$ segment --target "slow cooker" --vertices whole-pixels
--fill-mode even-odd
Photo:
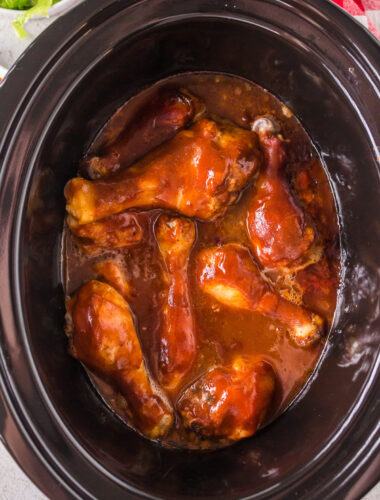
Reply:
[[[379,278],[380,205],[379,158],[379,47],[375,39],[339,8],[323,0],[86,0],[49,27],[17,61],[0,88],[0,435],[11,453],[23,469],[50,498],[115,499],[119,498],[212,499],[359,499],[379,478],[379,389]],[[335,196],[339,216],[342,268],[338,305],[333,327],[321,360],[301,395],[282,416],[253,437],[221,450],[208,453],[166,450],[144,439],[124,425],[100,399],[81,366],[68,355],[64,326],[64,299],[61,276],[61,238],[65,212],[63,188],[99,129],[122,103],[148,85],[180,72],[205,70],[237,75],[258,83],[279,97],[299,118],[320,152]]]

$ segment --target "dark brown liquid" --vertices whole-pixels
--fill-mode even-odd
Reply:
[[[275,275],[271,276],[275,287],[279,292],[315,310],[326,318],[330,327],[335,309],[339,272],[338,229],[334,201],[327,178],[319,158],[308,136],[290,110],[271,94],[255,84],[236,77],[206,73],[180,75],[161,82],[127,102],[111,119],[90,148],[94,153],[117,136],[126,125],[132,122],[135,111],[160,87],[173,87],[187,90],[203,100],[209,113],[247,129],[250,121],[260,115],[271,115],[281,124],[281,132],[290,145],[288,157],[290,163],[287,169],[289,181],[313,219],[321,236],[330,268],[330,293],[321,294],[320,287],[310,287],[304,296],[296,285],[297,275],[289,276],[286,283]],[[217,243],[240,242],[250,247],[245,224],[247,209],[253,186],[248,186],[234,205],[229,208],[223,217],[211,222],[197,222],[197,238],[190,257],[189,278],[198,339],[200,347],[195,365],[173,398],[173,405],[186,387],[210,366],[227,363],[237,354],[250,354],[259,355],[271,363],[278,377],[276,393],[272,407],[267,417],[268,422],[284,411],[303,386],[314,368],[323,349],[324,339],[307,347],[297,346],[279,323],[257,313],[233,310],[201,292],[193,276],[194,257],[200,249]],[[153,230],[154,223],[163,210],[150,210],[146,215],[143,240],[137,247],[99,253],[87,257],[77,246],[69,231],[64,231],[64,259],[66,292],[69,296],[85,282],[96,277],[92,269],[93,264],[111,256],[123,265],[134,293],[129,303],[134,315],[136,328],[148,366],[152,366],[156,355],[152,348],[159,323],[159,295],[162,288],[163,265]],[[96,377],[93,381],[105,399],[123,419],[121,398],[110,387]],[[169,445],[192,446],[181,438],[181,431],[179,422],[163,443]],[[304,172],[313,181],[301,193]]]

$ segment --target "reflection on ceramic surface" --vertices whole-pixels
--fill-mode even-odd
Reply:
[[[38,40],[23,63],[23,73],[12,71],[0,91],[10,105],[0,108],[0,139],[6,150],[0,197],[0,274],[11,287],[1,287],[0,311],[6,335],[2,338],[0,378],[9,377],[9,386],[20,392],[20,405],[9,423],[17,421],[33,430],[27,442],[21,431],[7,425],[5,439],[30,475],[57,499],[57,475],[77,496],[118,497],[135,486],[145,493],[181,499],[210,496],[228,499],[258,494],[261,498],[292,497],[347,498],[353,483],[359,498],[379,475],[375,465],[376,441],[373,432],[378,422],[378,382],[373,380],[376,350],[370,348],[367,316],[374,320],[377,309],[364,295],[357,309],[349,306],[352,296],[359,300],[354,275],[367,284],[373,274],[378,228],[372,221],[379,212],[378,179],[372,140],[358,118],[357,109],[371,122],[378,100],[372,87],[373,67],[378,65],[378,50],[358,26],[332,6],[331,2],[289,0],[282,2],[235,0],[234,5],[216,0],[128,2],[92,0],[83,4],[80,17],[71,12],[59,20],[61,36],[54,30],[44,33],[44,46]],[[347,266],[341,313],[336,321],[337,333],[333,336],[316,377],[302,400],[254,438],[216,453],[201,455],[166,452],[137,437],[104,409],[84,374],[69,357],[62,336],[63,315],[62,298],[56,279],[57,241],[61,228],[38,234],[38,224],[26,215],[18,229],[15,222],[29,201],[29,191],[24,190],[29,167],[34,170],[30,184],[36,185],[42,168],[54,166],[54,179],[45,207],[63,220],[63,201],[58,195],[94,133],[126,98],[146,85],[177,71],[215,69],[246,76],[273,91],[295,110],[319,148],[327,154],[325,161],[336,191],[343,232],[343,246],[353,250],[343,254]],[[171,22],[166,18],[176,10],[182,15],[192,9],[214,10],[217,3],[226,20]],[[14,123],[14,112],[23,97],[33,95],[33,106],[19,109],[24,116],[9,138],[4,123]],[[246,22],[258,13],[269,21],[271,31]],[[23,300],[17,305],[23,327],[15,326],[17,318],[12,309],[12,301],[18,292]],[[333,155],[335,148],[353,161],[348,171]],[[355,67],[361,92],[346,79],[348,67]],[[300,69],[301,65],[324,74],[322,85]],[[156,30],[144,29],[146,18],[166,19]],[[359,345],[341,343],[349,325]],[[293,45],[293,36],[302,38],[309,51]],[[263,61],[282,61],[271,74]],[[41,82],[35,81],[38,67],[50,74]],[[290,29],[284,33],[280,25],[297,22],[297,33]],[[356,187],[350,191],[337,181],[347,172],[346,184]],[[231,22],[231,18],[244,12],[244,22]],[[62,51],[52,65],[49,57],[61,47]],[[69,42],[75,30],[75,51]],[[21,242],[11,238],[19,230]],[[45,460],[55,475],[48,474]],[[352,40],[362,49],[354,51]],[[365,363],[370,357],[374,360],[370,366]],[[330,22],[326,13],[337,18]],[[36,448],[42,460],[36,460]]]

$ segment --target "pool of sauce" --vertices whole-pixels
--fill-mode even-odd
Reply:
[[[122,106],[108,122],[92,144],[89,152],[95,152],[116,138],[126,125],[133,122],[134,112],[160,87],[173,87],[186,90],[203,100],[209,113],[244,128],[249,128],[249,122],[259,115],[271,115],[280,123],[282,136],[289,141],[287,175],[295,194],[312,217],[323,242],[325,256],[319,264],[291,273],[286,279],[273,273],[267,273],[277,291],[289,299],[306,306],[322,315],[331,327],[335,309],[339,278],[339,244],[337,219],[334,201],[328,180],[319,157],[309,137],[292,112],[273,95],[252,82],[232,76],[210,73],[190,73],[169,78],[145,90]],[[222,217],[210,222],[197,222],[197,237],[190,256],[189,278],[199,349],[195,364],[176,394],[172,396],[173,405],[187,386],[211,366],[228,363],[237,354],[259,355],[270,362],[277,375],[276,393],[266,420],[266,425],[286,409],[300,391],[311,374],[321,354],[326,338],[306,347],[300,347],[289,337],[280,323],[256,313],[230,309],[201,292],[194,279],[194,258],[200,249],[220,243],[239,242],[250,247],[245,225],[247,208],[254,185],[250,185],[242,192],[239,198]],[[70,295],[88,280],[97,278],[92,268],[95,263],[108,258],[116,259],[124,269],[133,291],[129,303],[134,315],[136,328],[148,367],[153,365],[156,354],[152,348],[159,323],[159,304],[164,269],[153,231],[155,220],[166,210],[157,209],[144,212],[144,240],[135,247],[85,254],[67,228],[63,233],[63,269],[66,294]],[[90,373],[94,385],[107,403],[125,421],[125,401],[107,383]],[[192,447],[192,443],[186,442],[178,420],[171,432],[163,441],[163,445]],[[306,290],[298,285],[308,283]]]

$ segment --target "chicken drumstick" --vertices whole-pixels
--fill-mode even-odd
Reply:
[[[126,127],[117,138],[97,155],[86,156],[81,162],[80,169],[83,174],[92,179],[105,177],[118,171],[130,165],[156,147],[173,137],[181,129],[202,112],[203,104],[196,98],[173,89],[164,89],[158,91],[149,101],[149,105],[139,109],[131,125]]]
[[[127,303],[117,291],[107,284],[94,280],[82,286],[68,303],[67,310],[72,319],[72,354],[100,376],[106,377],[121,393],[125,397],[131,412],[133,422],[142,433],[152,438],[156,438],[165,434],[171,426],[173,421],[173,416],[171,408],[155,390],[151,383],[146,370],[140,345],[136,333],[130,309]]]
[[[167,271],[166,281],[167,285],[164,295],[162,310],[162,321],[160,326],[157,370],[161,384],[168,390],[175,389],[192,366],[195,358],[197,347],[195,335],[195,326],[188,284],[188,264],[189,254],[195,239],[195,225],[191,220],[177,217],[170,217],[162,215],[156,223],[155,232],[158,243]]]
[[[298,344],[305,345],[320,337],[323,327],[323,321],[321,317],[285,299],[276,293],[267,281],[262,277],[247,248],[241,245],[231,243],[223,246],[206,249],[200,252],[197,259],[196,277],[201,289],[215,298],[222,303],[230,307],[254,311],[277,320],[286,325],[291,335]]]
[[[223,367],[217,367],[210,370],[187,389],[179,400],[178,409],[185,426],[204,438],[222,438],[234,441],[253,435],[263,422],[273,395],[275,386],[275,375],[270,364],[264,361],[239,356],[234,359],[233,364]]]
[[[143,232],[140,222],[141,215],[128,212],[123,212],[118,214],[112,215],[103,219],[86,224],[78,224],[75,218],[68,216],[67,221],[69,227],[72,234],[76,236],[78,242],[86,253],[91,253],[101,248],[112,248],[128,247],[136,245],[142,240]]]
[[[260,163],[261,155],[256,134],[234,126],[222,125],[208,119],[201,119],[189,129],[181,131],[171,140],[154,150],[133,166],[109,178],[89,181],[79,177],[70,180],[66,186],[67,211],[80,224],[89,223],[134,207],[156,207],[173,209],[187,216],[203,219],[211,219],[221,215],[230,204],[234,202],[240,191],[252,178]]]
[[[311,222],[296,201],[292,193],[284,172],[285,152],[282,140],[273,133],[270,120],[260,119],[254,123],[253,128],[258,132],[261,147],[264,154],[263,165],[248,212],[247,221],[248,232],[257,259],[263,266],[271,268],[291,267],[305,258],[316,238],[315,230]]]

